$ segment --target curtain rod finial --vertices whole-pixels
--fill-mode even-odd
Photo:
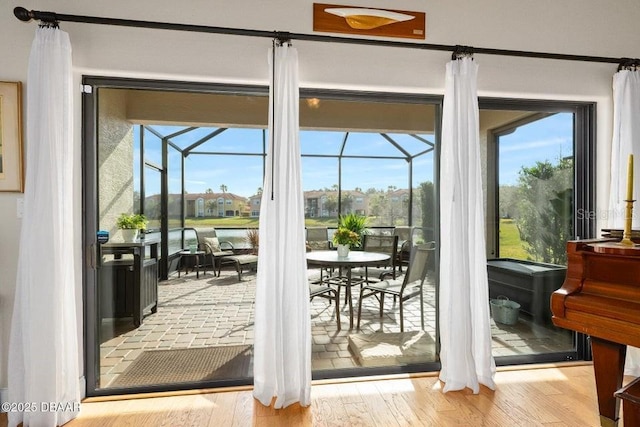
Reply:
[[[32,18],[33,20],[33,14],[29,11],[26,9],[22,7],[15,7],[14,10],[14,15],[20,20],[24,22],[29,22]]]

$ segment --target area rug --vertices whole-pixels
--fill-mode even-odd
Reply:
[[[384,332],[352,334],[348,336],[349,348],[360,365],[365,367],[378,366],[388,366],[405,364],[430,362],[435,360],[435,342],[427,332],[420,331],[397,333],[384,333]]]
[[[252,362],[252,345],[237,345],[199,348],[145,351],[136,359],[111,383],[108,387],[125,387],[186,382],[192,382],[238,378],[246,378],[251,376]]]

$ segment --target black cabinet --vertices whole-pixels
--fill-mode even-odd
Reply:
[[[551,323],[550,297],[553,292],[562,286],[566,275],[566,266],[506,258],[487,260],[489,295],[493,300],[499,296],[505,296],[521,305],[521,310],[531,315],[535,323]]]
[[[142,241],[131,243],[108,243],[100,246],[101,256],[100,277],[98,293],[99,307],[101,318],[115,318],[132,317],[134,325],[138,327],[146,315],[157,311],[158,291],[158,241]]]

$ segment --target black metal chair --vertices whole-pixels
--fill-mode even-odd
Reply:
[[[307,251],[322,250],[327,250],[332,249],[332,244],[328,237],[328,227],[306,227],[306,241]],[[327,276],[332,273],[324,268],[317,269],[311,269],[315,271],[309,273],[313,283],[319,283]]]
[[[420,296],[421,325],[424,330],[424,309],[423,286],[427,271],[427,263],[429,255],[435,248],[435,242],[431,242],[423,245],[417,245],[412,248],[410,260],[407,270],[402,281],[401,280],[389,279],[374,283],[367,284],[361,288],[358,304],[358,315],[357,328],[360,328],[362,305],[363,299],[373,296],[377,298],[379,302],[379,307],[380,317],[383,318],[384,300],[385,295],[392,296],[399,301],[400,327],[401,332],[404,332],[404,302],[416,296]]]
[[[223,241],[219,241],[215,229],[203,230],[198,231],[193,228],[185,228],[185,233],[195,233],[198,249],[205,252],[205,257],[206,261],[205,266],[211,266],[215,277],[217,269],[217,275],[219,278],[223,258],[234,255],[234,248],[232,242]]]
[[[414,227],[410,226],[396,226],[394,229],[394,235],[398,236],[398,245],[396,257],[396,261],[395,265],[398,269],[401,274],[402,271],[402,266],[408,264],[410,256],[411,248],[413,245],[412,238],[413,240],[413,233]]]
[[[368,283],[381,280],[383,276],[388,273],[392,274],[392,278],[396,279],[396,273],[395,269],[397,260],[396,260],[398,241],[398,236],[394,235],[373,235],[369,234],[364,236],[363,247],[364,251],[380,253],[386,254],[390,256],[389,260],[373,267],[360,267],[352,269],[352,276],[358,276],[364,279]]]
[[[308,246],[311,250],[328,250],[332,248],[332,245],[329,239],[328,234],[328,227],[306,227],[306,242]]]
[[[336,316],[337,326],[337,330],[341,329],[340,311],[339,302],[339,288],[335,289],[330,287],[327,285],[311,283],[309,286],[310,294],[310,300],[313,300],[314,297],[320,297],[325,298],[331,300],[335,303]]]

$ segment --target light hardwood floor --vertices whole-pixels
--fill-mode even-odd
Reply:
[[[220,392],[194,392],[186,394],[105,401],[83,401],[80,416],[65,426],[72,427],[141,426],[207,426],[216,427],[239,426],[485,426],[599,426],[593,367],[589,364],[555,365],[501,369],[496,374],[496,391],[482,387],[479,395],[473,395],[469,389],[443,394],[436,374],[326,382],[313,382],[311,407],[305,408],[295,405],[279,410],[263,406],[254,400],[250,389]]]

